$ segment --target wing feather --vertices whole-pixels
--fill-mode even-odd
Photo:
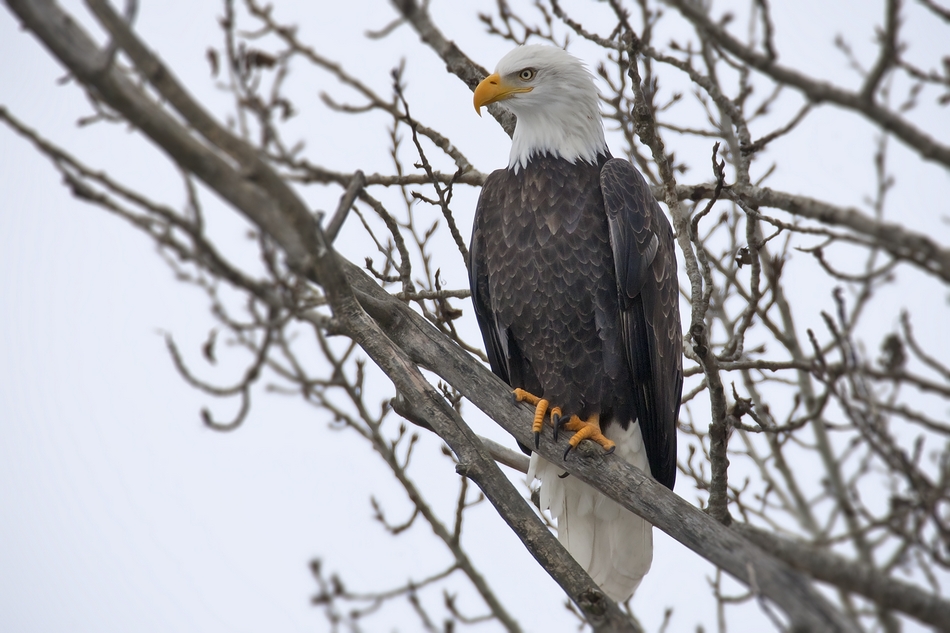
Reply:
[[[478,201],[475,212],[473,238],[470,245],[469,262],[469,278],[473,304],[477,321],[482,335],[492,371],[508,384],[512,384],[512,353],[518,353],[509,347],[515,344],[509,341],[508,332],[508,325],[499,323],[497,313],[492,306],[487,266],[485,262],[486,252],[485,241],[488,235],[500,228],[491,225],[497,221],[497,214],[487,213],[486,208],[500,204],[498,193],[500,189],[499,181],[503,178],[503,170],[496,170],[487,178]]]
[[[676,428],[682,389],[682,337],[678,307],[678,288],[673,233],[669,222],[659,207],[642,175],[626,160],[612,159],[606,162],[601,172],[601,181],[616,271],[624,346],[633,379],[634,403],[653,477],[672,490],[676,474]]]

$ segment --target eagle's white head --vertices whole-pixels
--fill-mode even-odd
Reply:
[[[474,92],[474,105],[479,114],[481,106],[499,102],[517,116],[517,123],[512,142],[509,165],[516,173],[536,154],[559,156],[573,163],[578,159],[594,164],[598,155],[607,152],[597,90],[591,74],[581,61],[560,48],[544,45],[525,45],[512,50],[499,61],[494,72],[480,83]]]

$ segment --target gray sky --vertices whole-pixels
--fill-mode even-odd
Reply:
[[[217,369],[200,363],[200,347],[214,323],[203,294],[176,281],[149,241],[112,216],[71,199],[51,166],[22,139],[0,125],[0,569],[0,629],[8,631],[317,631],[328,628],[321,613],[307,603],[315,588],[306,563],[317,556],[358,589],[380,588],[437,571],[448,559],[423,526],[392,539],[371,519],[370,494],[382,499],[395,522],[408,514],[409,504],[382,464],[353,433],[334,431],[325,416],[286,398],[255,390],[252,413],[240,431],[222,435],[203,428],[198,411],[205,406],[226,420],[237,403],[214,401],[184,384],[171,363],[161,333],[172,333],[188,360],[216,382],[229,383],[239,376],[247,359],[239,351],[222,348]],[[360,0],[330,9],[303,2],[277,8],[280,19],[303,24],[301,35],[385,95],[390,67],[407,57],[408,96],[416,117],[448,134],[478,168],[485,172],[507,163],[508,139],[490,117],[475,117],[469,91],[404,27],[382,42],[363,39],[364,29],[384,27],[394,13],[385,1]],[[63,71],[5,9],[0,12],[0,102],[18,118],[93,165],[173,206],[185,200],[180,182],[161,154],[124,127],[77,129],[75,122],[90,111],[76,87],[56,85]],[[820,192],[833,201],[856,206],[873,190],[869,127],[840,125],[840,115],[829,109],[814,116],[800,134],[772,150],[781,167],[771,184],[791,191]],[[528,630],[573,631],[575,623],[563,615],[557,589],[485,504],[475,511],[465,536],[478,564]],[[836,32],[846,32],[859,55],[871,50],[880,4],[855,0],[799,3],[795,14],[777,3],[780,51],[806,72],[854,83],[854,76],[830,44]],[[228,97],[214,87],[203,55],[209,45],[219,46],[219,2],[142,1],[136,27],[191,90],[218,114],[228,111]],[[294,88],[298,106],[312,108],[295,123],[313,155],[330,155],[324,163],[333,168],[389,171],[381,117],[359,121],[331,114],[318,100],[319,91],[352,97],[327,75],[314,74],[314,85]],[[667,604],[676,604],[675,630],[684,630],[709,611],[708,566],[658,532],[654,566],[633,603],[648,629],[655,629]],[[906,157],[910,168],[898,172],[898,219],[947,243],[947,224],[934,223],[950,193],[946,171],[913,159],[896,141],[892,161]],[[510,46],[484,34],[475,13],[494,9],[491,2],[464,4],[433,0],[433,10],[448,36],[485,67],[491,67]],[[436,498],[456,494],[453,467],[429,437],[417,459],[432,474],[424,484]],[[881,315],[882,328],[892,327],[901,304],[916,309],[922,331],[946,322],[946,303],[911,291],[895,298],[894,312]],[[238,258],[245,249],[242,222],[206,194],[209,220]],[[333,208],[338,189],[304,191],[313,208]],[[474,193],[458,193],[463,235],[469,235]],[[369,629],[415,630],[407,611]],[[931,24],[910,24],[923,46],[944,46],[929,36]],[[465,286],[464,268],[444,271],[451,286]],[[708,166],[708,148],[700,146],[688,162]],[[463,605],[469,613],[482,613],[479,601],[466,592]],[[489,423],[475,420],[480,432],[504,439]],[[832,143],[844,151],[821,152],[827,161],[814,160],[822,147]]]

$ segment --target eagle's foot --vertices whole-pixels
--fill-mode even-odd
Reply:
[[[512,393],[516,402],[521,402],[523,401],[536,406],[535,414],[532,426],[532,431],[534,435],[535,448],[538,449],[540,441],[540,435],[543,428],[544,417],[548,410],[549,406],[549,401],[534,395],[520,388],[516,388]],[[560,414],[560,409],[555,407],[551,411],[553,417],[555,410]]]
[[[589,439],[601,445],[608,453],[612,453],[616,447],[616,443],[605,437],[601,430],[599,422],[599,415],[595,414],[589,417],[586,421],[580,419],[577,415],[573,415],[563,426],[566,430],[573,431],[574,435],[569,439],[569,445],[564,454],[564,459],[567,458],[571,450],[575,448],[585,439]],[[556,421],[555,426],[556,431],[560,424]]]

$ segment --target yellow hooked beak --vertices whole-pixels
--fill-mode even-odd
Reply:
[[[496,102],[507,99],[516,94],[529,92],[533,90],[533,87],[518,86],[508,83],[496,73],[493,73],[479,83],[474,92],[474,105],[477,113],[481,116],[480,108]]]

